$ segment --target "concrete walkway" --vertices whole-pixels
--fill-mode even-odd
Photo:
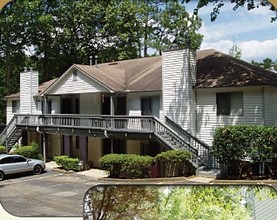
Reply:
[[[78,174],[79,174],[92,177],[96,179],[108,177],[108,172],[104,170],[99,169],[95,169],[94,168],[87,170],[78,172]],[[53,161],[49,162],[47,162],[46,165],[46,171],[47,169],[50,170],[54,170],[58,171],[59,166]],[[69,171],[63,171],[66,172],[71,172]]]
[[[158,183],[160,184],[165,183],[169,184],[170,183],[199,183],[205,184],[210,183],[215,180],[211,178],[209,178],[196,176],[188,177],[189,178],[183,177],[162,178],[137,179],[128,180],[124,179],[119,179],[105,178],[109,175],[108,171],[103,170],[94,168],[87,170],[78,172],[78,174],[88,176],[100,181],[101,182],[114,182],[118,183],[122,182],[126,183],[130,182],[131,183],[141,183],[145,182],[150,183]],[[59,166],[53,161],[46,163],[46,170],[51,170],[60,171],[62,170],[58,169]],[[69,171],[62,171],[65,172],[71,172]]]

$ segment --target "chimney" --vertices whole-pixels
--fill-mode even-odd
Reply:
[[[98,57],[99,56],[95,55],[95,65],[99,64],[98,63]]]
[[[92,56],[89,56],[89,61],[91,67],[92,65]]]
[[[196,74],[196,53],[188,47],[184,49],[172,50],[163,52],[162,57],[162,84],[163,106],[164,114],[180,125],[183,129],[187,130],[193,134],[195,134],[195,96],[193,88],[195,84]]]
[[[38,72],[33,70],[32,68],[26,69],[28,68],[24,68],[24,72],[20,72],[20,113],[23,114],[35,114],[36,112],[36,104],[34,96],[38,94]]]

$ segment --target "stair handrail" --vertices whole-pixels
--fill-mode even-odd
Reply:
[[[182,138],[171,128],[157,118],[155,117],[153,117],[154,123],[154,135],[160,139],[160,141],[162,141],[170,145],[170,143],[163,138],[162,135],[160,135],[161,130],[158,128],[160,127],[164,128],[166,132],[169,132],[171,137],[173,140],[171,141],[176,141],[180,144],[182,144],[182,148],[177,148],[180,149],[185,149],[192,153],[192,162],[194,162],[198,167],[199,159],[199,154],[198,150],[194,148]]]
[[[1,133],[0,136],[0,142],[2,145],[5,141],[9,133],[10,133],[14,130],[16,126],[15,125],[16,123],[15,122],[17,118],[17,117],[15,114],[12,118]],[[11,126],[13,126],[11,130],[9,131],[12,131],[8,133],[8,129],[9,130]]]
[[[186,142],[190,142],[190,145],[195,148],[204,153],[205,156],[206,154],[205,158],[202,158],[206,163],[209,169],[210,168],[218,168],[219,166],[219,165],[213,156],[211,146],[210,146],[195,136],[194,136],[184,129],[178,124],[172,120],[172,119],[167,116],[165,116],[165,123],[171,128],[178,133],[181,137],[185,139]],[[200,155],[199,155],[200,157],[202,156]]]

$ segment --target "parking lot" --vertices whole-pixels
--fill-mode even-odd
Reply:
[[[25,216],[32,216],[36,217],[43,216],[83,217],[83,196],[89,188],[97,184],[96,180],[90,177],[74,173],[62,173],[48,169],[46,172],[40,175],[30,175],[22,174],[20,175],[7,177],[4,181],[0,182],[0,200],[4,209],[11,214],[22,217]]]

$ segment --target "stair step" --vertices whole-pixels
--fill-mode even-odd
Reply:
[[[203,166],[201,167],[199,167],[196,171],[196,176],[203,177],[211,178],[215,178],[220,177],[220,170],[218,169],[209,170],[205,170],[205,167]]]

